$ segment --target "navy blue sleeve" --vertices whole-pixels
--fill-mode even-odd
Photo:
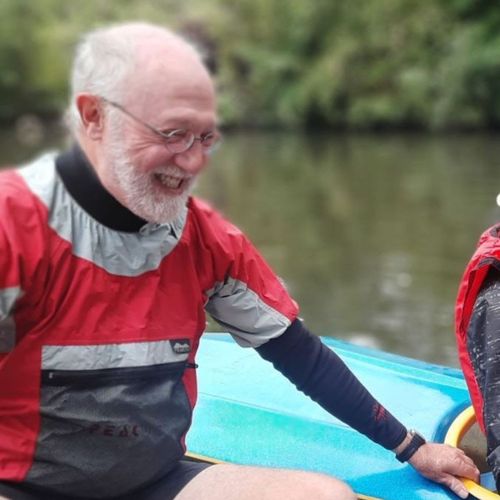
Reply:
[[[407,432],[406,428],[379,403],[374,398],[336,354],[305,328],[300,320],[295,320],[281,336],[271,340],[256,349],[260,356],[269,361],[299,389],[330,413],[375,442],[388,449],[394,449],[403,441]]]

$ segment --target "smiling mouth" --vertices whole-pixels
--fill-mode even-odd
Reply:
[[[161,184],[170,189],[180,189],[183,184],[185,180],[185,178],[176,177],[159,173],[157,173],[153,175],[155,176],[155,177]]]

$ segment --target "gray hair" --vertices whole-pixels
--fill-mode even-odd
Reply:
[[[81,127],[81,120],[76,105],[76,98],[79,93],[86,92],[112,99],[118,100],[122,91],[122,86],[125,76],[132,68],[133,59],[132,55],[133,51],[130,39],[116,34],[116,30],[105,28],[88,33],[81,40],[76,49],[71,75],[71,85],[69,106],[66,113],[66,123],[74,136]]]
[[[143,22],[137,22],[110,26],[90,32],[84,35],[77,47],[72,67],[70,100],[65,119],[68,127],[73,136],[77,135],[81,126],[81,119],[76,104],[77,95],[84,92],[103,97],[116,101],[120,101],[125,87],[126,77],[132,73],[135,65],[136,41],[140,36],[162,36],[172,41],[183,41],[197,52],[191,44],[167,29],[151,24]]]

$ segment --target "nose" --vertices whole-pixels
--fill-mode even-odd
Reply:
[[[199,141],[195,141],[190,148],[184,152],[175,154],[173,158],[175,165],[185,171],[191,174],[198,174],[206,165],[208,158],[204,151],[202,146]]]

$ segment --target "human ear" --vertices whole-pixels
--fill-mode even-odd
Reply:
[[[79,94],[76,98],[76,106],[79,112],[83,128],[88,137],[94,140],[99,140],[102,136],[104,125],[104,116],[102,112],[102,107],[99,98],[90,94]]]

